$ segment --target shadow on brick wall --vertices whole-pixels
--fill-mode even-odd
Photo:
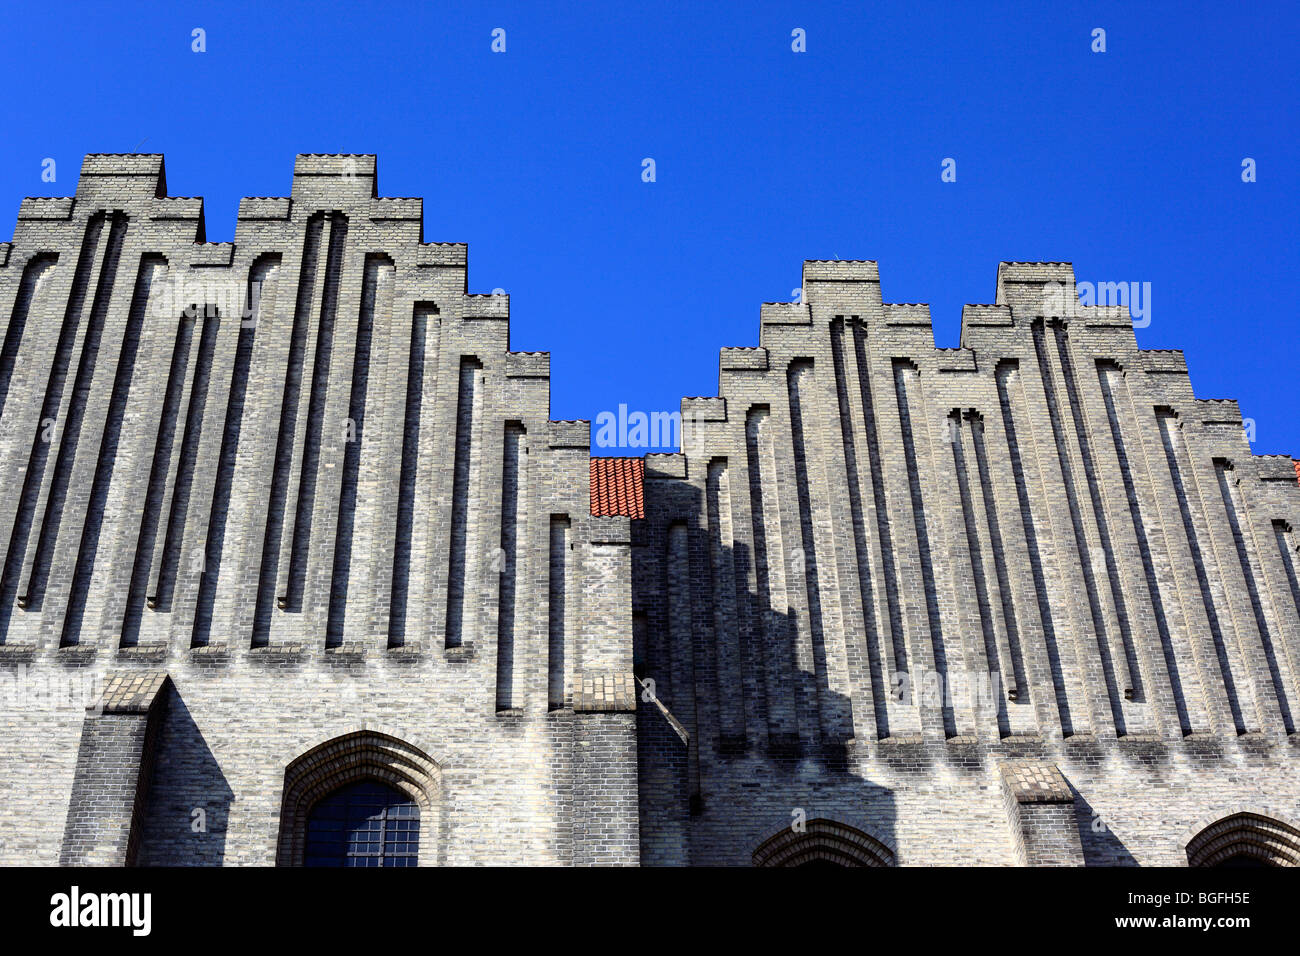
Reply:
[[[219,765],[201,732],[174,686],[169,685],[170,702],[157,753],[146,812],[146,819],[139,859],[140,865],[183,865],[216,866],[223,864],[226,845],[229,811],[233,793]]]
[[[896,802],[893,790],[862,777],[852,754],[852,701],[829,686],[827,641],[834,638],[820,619],[820,600],[815,592],[808,594],[811,618],[801,632],[792,611],[771,608],[766,589],[736,588],[731,617],[717,617],[712,581],[715,564],[734,570],[734,580],[744,582],[755,569],[751,550],[740,541],[712,556],[696,523],[705,510],[698,491],[686,483],[663,483],[646,502],[670,515],[691,515],[689,522],[655,516],[633,522],[635,672],[642,683],[637,715],[641,816],[641,856],[643,865],[752,865],[754,851],[770,838],[804,821],[831,821],[857,829],[891,849],[896,848]],[[795,641],[808,638],[812,670],[797,665]],[[681,726],[676,728],[659,705]]]
[[[1084,866],[1137,866],[1137,861],[1098,813],[1075,788],[1071,787],[1074,792],[1074,803],[1084,858]]]

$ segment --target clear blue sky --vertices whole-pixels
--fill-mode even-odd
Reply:
[[[425,197],[425,240],[470,243],[470,290],[511,292],[513,348],[552,351],[552,418],[594,418],[605,409],[676,410],[680,396],[716,393],[718,347],[757,344],[759,302],[790,300],[804,258],[877,258],[885,300],[931,302],[937,345],[956,346],[962,302],[992,302],[998,260],[1072,260],[1079,280],[1152,283],[1151,324],[1137,333],[1144,348],[1184,348],[1198,397],[1234,397],[1257,423],[1256,452],[1300,455],[1300,377],[1296,355],[1300,20],[1296,4],[761,3],[457,4],[8,4],[0,46],[7,84],[0,147],[0,237],[9,237],[23,195],[71,195],[84,152],[165,152],[171,194],[205,197],[209,240],[232,240],[239,196],[288,194],[296,152],[377,152],[381,195]],[[940,182],[942,158],[957,159],[957,183]],[[1107,30],[1107,53],[1090,51],[1093,27]],[[1241,182],[1242,158],[1257,160],[1258,182]],[[57,159],[58,182],[41,182],[43,158]],[[207,53],[191,53],[192,28],[206,30]],[[656,159],[657,183],[641,182],[642,158]],[[506,29],[507,53],[492,54],[490,32]],[[806,30],[807,53],[791,52],[791,30]]]

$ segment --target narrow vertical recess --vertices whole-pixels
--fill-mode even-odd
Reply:
[[[80,320],[105,222],[103,214],[94,214],[87,222],[69,297],[34,434],[4,567],[0,608],[0,631],[6,631],[13,600],[21,582],[28,547],[32,540],[32,527],[43,487],[49,450],[54,440],[56,420],[78,331]],[[24,607],[27,603],[19,596],[19,606]]]
[[[1181,460],[1186,453],[1177,416],[1173,410],[1165,407],[1156,407],[1156,413],[1161,432],[1162,441],[1202,598],[1235,728],[1239,735],[1247,731],[1243,713],[1240,705],[1236,683],[1212,593],[1205,564],[1186,489],[1185,475],[1188,466]]]
[[[325,274],[321,291],[321,305],[303,445],[291,549],[289,557],[287,578],[277,601],[285,611],[301,612],[309,562],[317,483],[336,318],[339,288],[342,280],[342,264],[348,229],[346,218],[332,213]]]
[[[345,424],[343,472],[341,482],[326,632],[326,646],[341,646],[345,637],[345,618],[351,574],[353,543],[356,521],[358,486],[365,425],[369,375],[376,309],[379,300],[381,282],[391,289],[393,261],[383,254],[371,254],[366,257],[354,350],[348,418]]]
[[[1016,423],[1017,410],[1023,417],[1023,396],[1021,392],[1018,363],[1012,359],[998,364],[995,373],[1004,430],[1006,436],[1021,518],[1053,685],[1058,714],[1064,737],[1073,735],[1075,727],[1064,672],[1055,621],[1047,596],[1049,592],[1044,572],[1042,551],[1031,505]]]
[[[276,445],[255,611],[252,646],[262,646],[268,643],[273,601],[282,593],[277,586],[281,565],[285,563],[283,547],[285,525],[292,523],[292,516],[286,516],[286,507],[294,498],[290,491],[293,457],[308,334],[311,324],[311,304],[316,278],[321,240],[325,221],[322,213],[308,218],[300,268]]]
[[[694,583],[692,569],[690,535],[686,521],[673,519],[667,529],[664,566],[666,603],[666,643],[670,651],[668,663],[668,695],[663,695],[663,685],[657,685],[657,690],[668,706],[686,727],[688,733],[686,778],[688,798],[693,803],[698,800],[700,781],[698,760],[700,728],[698,718],[695,677]]]
[[[1107,691],[1107,699],[1117,731],[1123,735],[1125,725],[1114,661],[1107,637],[1108,632],[1099,597],[1099,584],[1096,577],[1092,552],[1086,535],[1074,468],[1063,421],[1062,402],[1058,389],[1046,338],[1045,322],[1040,319],[1032,323],[1032,334],[1041,378],[1048,406],[1047,410],[1059,463],[1082,576]]]
[[[96,560],[100,535],[130,390],[134,375],[143,326],[153,285],[166,268],[166,260],[157,255],[145,255],[141,259],[121,343],[121,348],[105,420],[96,468],[92,484],[60,640],[61,647],[78,644],[91,580]]]
[[[413,309],[403,432],[403,446],[399,482],[399,494],[390,606],[388,643],[391,648],[406,644],[406,628],[412,553],[412,543],[426,368],[425,356],[430,323],[439,321],[436,307],[418,302]]]
[[[828,647],[815,536],[808,447],[810,440],[805,420],[815,401],[813,390],[814,364],[812,359],[799,358],[792,361],[787,371],[787,393],[789,402],[795,485],[801,538],[802,574],[807,599],[814,685],[809,696],[816,710],[816,722],[823,745],[839,745],[852,736],[852,719],[835,695],[830,678],[830,661],[833,649]],[[818,468],[821,462],[814,453],[811,468]],[[840,667],[844,667],[842,651]],[[800,667],[800,674],[807,673]],[[812,427],[816,427],[815,415]]]
[[[1112,651],[1116,678],[1125,697],[1133,700],[1141,695],[1135,676],[1139,671],[1130,657],[1134,654],[1130,622],[1119,570],[1112,542],[1106,508],[1102,498],[1102,483],[1095,466],[1087,426],[1083,416],[1083,408],[1070,355],[1067,330],[1061,324],[1053,325],[1055,342],[1079,448],[1105,566],[1119,633]]]
[[[1290,611],[1300,617],[1300,575],[1297,571],[1297,544],[1292,527],[1285,520],[1273,520],[1272,526],[1281,565],[1286,576],[1293,605],[1290,609],[1280,609],[1280,615],[1285,616]]]
[[[516,658],[516,649],[520,644],[515,631],[517,586],[519,582],[519,526],[528,527],[528,515],[520,513],[528,496],[528,447],[525,443],[524,427],[516,421],[507,421],[500,468],[500,573],[497,609],[497,710],[511,710],[523,705],[519,685],[519,676],[523,670]]]
[[[951,694],[949,692],[949,672],[931,553],[931,544],[920,481],[920,472],[912,422],[912,393],[918,385],[919,371],[909,360],[895,360],[893,366],[895,389],[905,458],[909,481],[910,498],[918,543],[918,551],[931,641],[942,699],[941,714],[946,736],[951,737],[957,733]]]
[[[773,490],[774,480],[769,405],[757,405],[750,409],[746,422],[746,433],[752,528],[765,675],[765,687],[769,721],[768,734],[770,750],[778,754],[797,752],[799,742],[790,691],[792,663],[787,635],[786,600],[783,569],[784,562]]]
[[[479,433],[481,364],[474,356],[462,356],[459,373],[451,516],[445,644],[449,649],[464,644],[464,625],[471,504],[473,492],[472,458]]]
[[[892,669],[892,644],[883,640],[877,647],[877,639],[882,630],[877,625],[871,575],[868,533],[865,524],[856,434],[850,406],[844,350],[845,337],[849,326],[843,318],[838,318],[832,323],[831,334],[832,354],[851,518],[853,529],[859,592],[864,630],[863,638],[867,655],[872,704],[878,737],[889,737],[888,707],[885,687],[886,671],[881,659],[883,647],[888,664]]]
[[[23,274],[0,352],[0,416],[2,416],[6,403],[18,354],[33,304],[38,298],[53,270],[58,258],[57,253],[39,253],[30,259],[24,269]]]
[[[983,509],[988,528],[991,555],[1001,600],[1001,608],[1005,629],[1000,635],[1006,645],[1000,645],[1007,660],[1004,662],[1008,699],[1019,702],[1030,700],[1030,685],[1025,674],[1023,654],[1014,597],[1007,571],[1006,552],[997,510],[989,466],[983,417],[973,413],[969,418],[969,430],[976,456],[976,477],[983,499]]]
[[[1269,626],[1263,605],[1259,584],[1261,577],[1255,557],[1243,528],[1243,523],[1249,524],[1249,516],[1240,495],[1237,480],[1232,474],[1233,465],[1225,459],[1215,459],[1214,463],[1218,484],[1233,537],[1237,555],[1261,641],[1271,680],[1277,697],[1280,713],[1286,732],[1291,735],[1295,729],[1291,707],[1277,657],[1273,631]]]
[[[571,521],[568,515],[552,515],[550,520],[549,547],[548,655],[548,708],[552,710],[563,708],[566,704],[566,643],[569,634],[568,623],[569,603],[568,598],[569,584],[568,579],[570,560]]]
[[[418,629],[417,641],[423,647],[446,622],[447,556],[450,511],[442,477],[454,469],[454,460],[448,463],[448,447],[454,439],[454,426],[446,429],[443,396],[459,385],[459,354],[452,349],[445,361],[442,355],[444,320],[439,318],[426,326],[423,372],[425,381],[421,403],[420,441],[415,463],[414,501],[437,498],[437,504],[413,509],[411,580],[409,589],[407,630]],[[431,303],[423,303],[434,313],[440,311]],[[451,376],[457,377],[453,386]]]
[[[264,316],[262,306],[263,301],[273,301],[273,284],[279,268],[279,253],[263,255],[254,262],[249,272],[229,392],[199,584],[191,643],[195,647],[209,644],[213,611],[224,552],[225,537],[239,446],[244,420],[246,396],[251,367],[255,333]]]
[[[516,608],[519,555],[519,529],[521,522],[526,526],[526,514],[521,515],[521,504],[526,501],[527,461],[526,431],[520,422],[506,422],[504,435],[501,495],[500,565],[497,642],[497,677],[496,706],[498,711],[509,710],[522,706],[522,695],[518,685],[522,667],[517,659]]]
[[[90,396],[100,346],[116,279],[121,252],[127,229],[127,216],[113,212],[109,216],[110,232],[102,266],[98,278],[65,420],[56,426],[59,432],[58,449],[40,529],[34,541],[28,541],[28,556],[23,565],[27,585],[18,598],[19,606],[28,609],[40,608],[60,528],[63,509],[80,441],[81,430]]]
[[[221,321],[215,310],[203,304],[199,313],[204,316],[197,355],[190,366],[191,377],[190,394],[183,435],[174,473],[174,485],[171,491],[166,533],[158,567],[157,583],[149,598],[150,607],[170,612],[176,580],[181,564],[185,543],[185,533],[194,474],[196,467],[216,344]],[[200,553],[190,555],[193,565],[198,563]]]
[[[158,427],[130,587],[127,600],[121,642],[123,646],[131,646],[137,643],[144,607],[156,608],[157,582],[163,548],[159,536],[159,529],[165,515],[170,515],[170,493],[176,448],[175,435],[180,416],[192,345],[195,321],[192,317],[184,315],[179,318]]]
[[[727,459],[719,458],[709,462],[706,477],[706,506],[710,552],[710,575],[713,604],[717,691],[720,743],[725,750],[740,749],[744,744],[745,734],[740,653],[736,624],[736,596],[734,562],[734,535],[732,522],[730,481]]]
[[[1190,735],[1194,730],[1187,706],[1187,697],[1174,648],[1166,611],[1159,586],[1146,528],[1131,466],[1131,460],[1116,405],[1117,396],[1124,398],[1123,408],[1131,408],[1131,402],[1121,369],[1114,363],[1098,360],[1098,374],[1112,437],[1114,444],[1140,554],[1156,627],[1183,736]]]
[[[853,325],[855,359],[857,363],[861,402],[867,443],[869,469],[872,479],[874,505],[884,581],[883,585],[888,611],[888,619],[880,622],[887,681],[894,681],[896,676],[906,673],[909,665],[898,597],[902,584],[895,562],[890,514],[885,494],[876,418],[870,383],[871,377],[865,329],[859,325]]]
[[[155,513],[149,532],[147,544],[149,550],[144,594],[151,609],[157,608],[165,539],[158,539],[159,526],[164,536],[171,511],[182,447],[175,437],[177,427],[181,421],[181,408],[187,404],[186,398],[191,392],[194,381],[193,366],[194,333],[198,322],[196,310],[191,311],[178,319],[176,344],[174,348],[169,382],[159,434],[151,480],[158,483],[149,503]]]
[[[960,409],[954,409],[948,417],[949,441],[952,451],[954,473],[957,481],[965,534],[970,561],[984,649],[991,673],[1000,675],[1011,699],[1015,699],[1017,688],[1009,655],[999,645],[999,637],[994,620],[994,613],[976,509],[971,490],[970,464],[964,447],[966,429]],[[1001,736],[1008,736],[1010,729],[1005,703],[1000,692],[996,701],[996,715]]]

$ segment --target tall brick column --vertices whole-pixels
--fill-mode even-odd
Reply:
[[[165,687],[169,678],[164,671],[109,674],[99,704],[85,717],[60,857],[60,865],[115,866],[134,865],[158,732],[166,707]]]

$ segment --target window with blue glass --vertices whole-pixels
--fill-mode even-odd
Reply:
[[[367,780],[343,787],[318,802],[309,814],[304,865],[319,867],[401,867],[417,865],[419,834],[419,809],[409,796],[376,781]]]

